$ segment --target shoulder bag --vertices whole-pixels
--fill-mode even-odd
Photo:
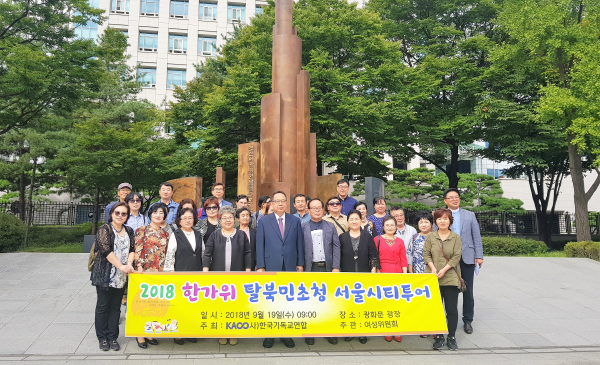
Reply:
[[[452,267],[452,268],[456,274],[459,280],[460,285],[459,286],[460,292],[465,292],[467,289],[467,285],[465,281],[463,280],[454,267]],[[447,263],[450,261],[446,258],[446,257],[442,247],[442,242],[440,238],[437,238],[438,242],[438,244]]]
[[[95,243],[96,243],[95,241],[91,247],[88,262],[88,271],[90,271],[91,272],[94,265],[94,263],[98,254],[95,249]]]

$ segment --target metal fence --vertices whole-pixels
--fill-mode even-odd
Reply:
[[[517,213],[503,212],[474,212],[479,223],[482,234],[530,235],[539,234],[539,229],[536,212]],[[66,226],[92,222],[93,218],[93,204],[45,202],[33,202],[33,225],[61,225]],[[576,233],[576,224],[573,214],[566,212],[556,212],[552,224],[552,235],[567,235]],[[590,212],[589,218],[591,233],[595,235],[600,235],[600,212]],[[0,203],[1,212],[19,216],[18,203]],[[406,210],[406,222],[416,227],[418,222],[416,221],[417,211]],[[100,214],[99,221],[103,221],[105,205],[100,205],[99,210]],[[30,209],[26,209],[27,214]]]
[[[66,226],[92,222],[93,218],[93,204],[68,203],[46,202],[34,202],[32,212],[32,225],[61,225]],[[12,203],[0,203],[1,212],[14,215],[20,217],[17,201]],[[99,221],[103,221],[104,217],[104,213],[105,205],[100,205],[99,210],[100,214]],[[28,205],[25,210],[26,221],[30,210]]]
[[[474,212],[477,218],[480,228],[482,234],[528,235],[532,235],[539,234],[539,227],[537,219],[537,214],[534,212],[518,213],[504,212]],[[573,214],[566,212],[558,212],[554,214],[553,221],[551,225],[552,235],[567,235],[576,234],[576,223]],[[600,212],[589,212],[590,231],[594,235],[599,234],[600,220]],[[407,223],[416,227],[417,223],[416,217],[418,212],[414,211],[407,211],[405,214]]]

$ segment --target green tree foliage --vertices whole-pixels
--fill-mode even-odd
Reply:
[[[426,94],[426,98],[417,98],[410,101],[412,118],[406,119],[399,117],[399,113],[393,109],[388,109],[387,124],[394,127],[394,132],[389,134],[390,153],[396,160],[407,161],[416,155],[433,164],[448,176],[450,187],[457,187],[459,183],[458,169],[459,149],[481,139],[485,129],[481,119],[476,112],[476,108],[481,102],[481,94],[487,89],[484,76],[489,65],[488,56],[495,43],[503,41],[503,34],[494,22],[499,4],[488,0],[370,0],[366,7],[380,13],[384,20],[387,38],[400,43],[404,63],[414,69],[416,74],[412,88],[415,95]]]
[[[73,38],[73,23],[84,23],[92,18],[101,23],[101,10],[91,8],[86,0],[13,0],[0,3],[0,87],[0,136],[14,128],[22,127],[43,116],[49,111],[62,108],[71,109],[77,101],[85,97],[88,89],[95,89],[100,65],[93,57],[95,52],[93,42]]]
[[[388,170],[381,159],[386,148],[381,137],[392,130],[383,121],[381,114],[386,105],[394,108],[400,119],[410,115],[404,100],[408,98],[407,93],[393,92],[406,88],[406,77],[412,70],[402,64],[398,44],[382,38],[383,24],[376,13],[339,0],[302,0],[294,4],[294,22],[303,41],[302,63],[311,76],[311,131],[317,133],[317,159],[336,167],[336,171],[359,176],[382,176]],[[223,166],[228,175],[228,185],[233,188],[237,174],[237,144],[260,140],[260,99],[271,91],[272,32],[274,21],[274,6],[264,7],[264,14],[254,17],[251,24],[235,31],[221,50],[221,56],[198,67],[201,76],[187,84],[185,89],[175,89],[176,102],[171,105],[178,142],[195,142],[201,144],[190,164],[194,172],[204,177],[205,185],[212,182],[216,166]]]
[[[99,38],[99,61],[103,63],[105,71],[101,80],[99,89],[88,102],[69,116],[73,124],[73,140],[69,147],[61,151],[57,159],[57,166],[67,178],[65,189],[79,194],[92,196],[94,204],[94,232],[96,231],[99,215],[98,204],[108,202],[120,182],[130,181],[136,190],[147,189],[155,194],[159,183],[165,180],[183,176],[183,167],[174,140],[160,137],[159,131],[165,119],[164,113],[157,112],[155,106],[144,100],[138,100],[137,95],[140,90],[140,85],[135,79],[133,72],[125,63],[126,58],[124,54],[127,44],[125,36],[119,30],[109,29]]]
[[[385,180],[385,196],[389,204],[396,205],[392,202],[400,199],[402,208],[414,210],[429,210],[440,207],[445,207],[443,200],[443,193],[449,186],[449,178],[444,174],[435,175],[435,171],[423,167],[411,170],[402,170],[394,169],[389,172],[393,175],[393,180]],[[518,199],[511,199],[502,197],[503,191],[499,181],[488,175],[476,174],[459,174],[459,182],[458,189],[461,195],[461,208],[479,211],[500,211],[523,212],[523,202]],[[358,196],[364,194],[364,182],[357,182],[354,186],[353,196]]]
[[[534,106],[533,110],[514,103],[507,105],[517,113],[535,113],[534,117],[526,116],[524,128],[531,128],[530,120],[534,119],[538,126],[561,139],[568,152],[569,172],[573,182],[578,242],[591,240],[588,218],[588,202],[600,183],[600,174],[586,192],[583,177],[587,161],[592,162],[592,168],[600,164],[599,151],[600,109],[598,105],[600,86],[597,81],[600,76],[600,57],[598,53],[600,46],[600,2],[593,0],[588,1],[580,0],[575,1],[565,0],[552,1],[540,0],[506,0],[497,20],[510,37],[510,41],[501,47],[495,60],[508,71],[513,73],[513,80],[519,78],[525,81],[522,95],[532,94],[529,80],[543,79],[537,85],[539,95],[532,99]],[[562,143],[550,143],[548,147],[553,148]],[[513,121],[519,118],[505,113]]]

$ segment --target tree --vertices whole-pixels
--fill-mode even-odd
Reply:
[[[371,0],[367,5],[368,9],[379,12],[385,21],[386,38],[400,43],[404,63],[415,70],[415,82],[411,88],[413,95],[426,94],[426,98],[419,97],[411,100],[410,113],[414,114],[413,118],[407,119],[399,118],[399,113],[388,108],[387,123],[394,127],[394,132],[389,134],[390,153],[395,160],[406,161],[417,155],[448,175],[449,187],[459,187],[458,162],[461,149],[481,139],[485,128],[475,110],[481,101],[481,95],[485,90],[484,74],[489,66],[488,55],[494,44],[502,41],[504,36],[495,22],[498,6],[495,2],[484,0],[401,0]]]
[[[382,22],[374,12],[337,0],[302,0],[294,4],[294,22],[303,41],[302,63],[311,76],[311,131],[317,133],[317,160],[335,167],[337,172],[359,176],[382,176],[388,171],[382,158],[387,146],[381,137],[391,131],[381,117],[383,109],[393,103],[398,115],[410,115],[405,99],[409,96],[400,92],[407,85],[406,74],[412,71],[402,64],[398,45],[382,38]],[[274,21],[274,6],[264,7],[264,14],[254,17],[250,25],[236,29],[220,51],[220,56],[199,66],[200,77],[187,84],[185,89],[176,89],[175,95],[177,102],[171,105],[178,142],[199,143],[192,167],[210,183],[216,166],[222,166],[228,174],[228,186],[233,187],[237,176],[237,144],[260,140],[260,99],[271,91],[272,32]]]
[[[109,28],[99,39],[98,58],[104,68],[99,90],[92,95],[87,103],[73,112],[69,117],[73,124],[73,140],[69,147],[63,150],[57,159],[57,166],[67,178],[67,190],[74,191],[81,195],[88,194],[93,197],[94,209],[93,232],[96,233],[99,217],[99,206],[101,202],[107,202],[118,184],[124,181],[132,181],[138,187],[158,190],[157,179],[166,180],[179,176],[183,167],[173,156],[176,152],[175,142],[169,139],[160,138],[158,131],[159,124],[164,121],[164,115],[156,111],[156,107],[147,101],[137,99],[141,86],[136,80],[132,69],[126,65],[124,53],[127,46],[126,37],[118,30]]]
[[[102,10],[91,8],[87,0],[14,0],[0,3],[0,61],[2,65],[0,69],[0,135],[6,133],[12,129],[26,126],[30,122],[38,120],[51,110],[59,108],[70,109],[87,94],[87,89],[96,87],[95,83],[99,75],[99,64],[95,58],[93,41],[74,39],[72,23],[84,23],[93,19],[100,23],[104,19],[100,17]]]
[[[540,86],[539,92],[541,96],[535,106],[538,122],[545,124],[554,132],[564,136],[568,153],[569,169],[574,189],[575,213],[578,241],[591,241],[591,234],[589,224],[588,202],[600,184],[600,173],[597,168],[600,163],[600,133],[600,109],[598,105],[600,86],[597,81],[600,76],[598,51],[600,44],[598,37],[600,30],[600,5],[597,1],[569,0],[548,1],[544,0],[507,0],[498,16],[499,21],[511,38],[511,42],[508,46],[513,53],[519,55],[519,62],[525,66],[535,65],[547,81]],[[598,175],[593,184],[586,190],[584,184],[585,161],[591,158],[593,162],[591,167],[595,168]]]

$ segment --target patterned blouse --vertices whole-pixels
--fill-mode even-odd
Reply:
[[[163,271],[169,235],[166,231],[161,228],[154,230],[150,225],[139,227],[135,234],[135,255],[134,268],[137,269],[137,267],[141,265],[144,272],[154,272]]]
[[[414,235],[414,240],[409,252],[407,252],[407,255],[411,255],[412,259],[413,273],[424,273],[425,269],[425,264],[423,256],[424,244],[427,236],[422,235],[418,233]]]
[[[377,235],[381,235],[384,233],[383,230],[383,221],[388,215],[387,213],[385,216],[380,218],[373,215],[367,217],[367,220],[373,223],[374,224]]]

